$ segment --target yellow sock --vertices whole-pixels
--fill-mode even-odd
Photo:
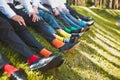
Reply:
[[[64,38],[60,36],[56,35],[55,34],[56,39],[60,40],[60,41],[64,42]]]
[[[59,32],[60,35],[66,38],[70,38],[71,36],[72,35],[68,33],[63,30]]]

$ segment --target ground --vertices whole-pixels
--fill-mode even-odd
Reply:
[[[63,55],[63,56],[66,60],[64,64],[58,69],[56,69],[43,73],[39,71],[29,71],[29,68],[25,61],[23,57],[19,55],[10,48],[5,44],[1,42],[0,49],[11,61],[16,66],[20,68],[22,68],[27,72],[28,76],[28,80],[120,80],[120,27],[119,27],[115,25],[118,15],[120,15],[120,11],[116,10],[102,9],[93,8],[79,7],[74,7],[77,11],[87,16],[91,16],[94,18],[95,22],[94,26],[91,27],[91,30],[90,30],[83,35],[81,39],[80,37],[80,43],[79,47],[74,50],[73,52],[65,53],[60,53],[58,49],[54,48],[41,36],[34,31],[29,28],[31,33],[33,34],[42,45],[53,52],[54,53],[59,53]],[[8,79],[6,75],[6,73],[0,73],[0,80],[6,80]]]

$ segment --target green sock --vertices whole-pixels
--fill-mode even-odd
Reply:
[[[71,33],[71,30],[67,28],[64,28],[64,29],[67,33]]]
[[[71,32],[72,30],[76,30],[78,29],[74,27],[70,27]]]

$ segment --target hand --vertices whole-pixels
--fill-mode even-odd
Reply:
[[[12,20],[17,22],[21,25],[22,25],[26,26],[24,19],[20,16],[18,15],[16,15],[12,17]]]
[[[57,16],[59,15],[59,11],[57,9],[53,9],[54,15]]]
[[[36,13],[32,12],[30,14],[29,12],[29,17],[32,17],[32,21],[35,22],[39,21],[40,18],[38,17]]]
[[[39,12],[37,7],[35,6],[32,7],[36,14],[40,13]]]

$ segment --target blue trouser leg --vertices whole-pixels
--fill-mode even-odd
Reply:
[[[88,26],[87,25],[84,21],[80,21],[74,17],[69,13],[68,12],[63,10],[63,11],[70,20],[76,24],[82,27]]]
[[[57,29],[61,29],[61,27],[57,22],[54,16],[51,14],[43,10],[39,9],[39,16],[43,18],[52,28]]]
[[[70,5],[66,3],[65,6],[66,4],[66,6],[69,10],[71,15],[75,17],[76,19],[80,18],[85,21],[88,21],[88,18],[79,13],[75,10],[73,8],[72,9]]]
[[[64,12],[59,10],[61,19],[65,22],[69,24],[71,24],[69,25],[78,29],[82,28],[82,27],[76,24],[68,18]]]

